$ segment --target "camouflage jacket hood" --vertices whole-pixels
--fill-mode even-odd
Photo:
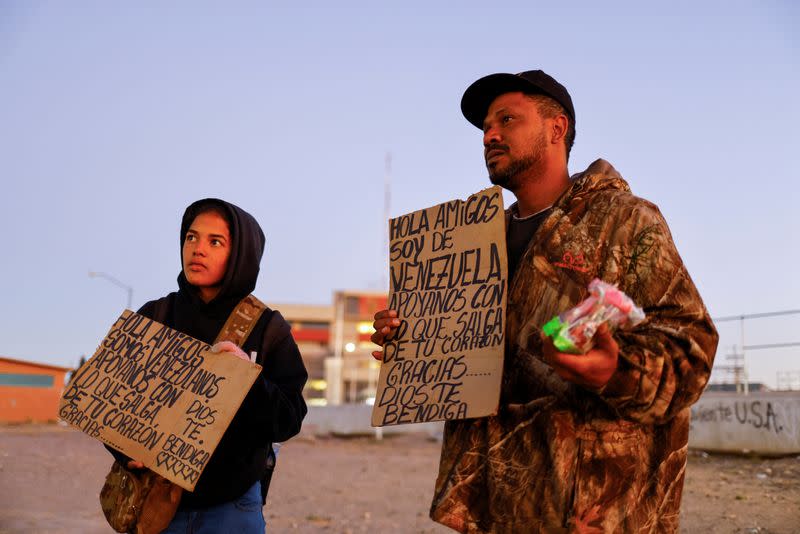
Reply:
[[[673,243],[667,226],[656,205],[632,195],[626,182],[609,163],[598,159],[584,172],[575,176],[531,241],[510,284],[507,312],[505,364],[499,411],[495,417],[447,422],[431,518],[462,532],[676,532],[688,441],[689,406],[700,396],[710,373],[717,342],[717,333]],[[591,391],[563,380],[542,360],[539,330],[547,320],[584,299],[589,281],[596,277],[616,284],[643,308],[648,318],[634,329],[613,334],[620,347],[617,371],[601,391]]]

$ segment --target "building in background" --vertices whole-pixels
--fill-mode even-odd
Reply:
[[[292,327],[294,337],[297,342],[309,373],[309,380],[304,394],[310,405],[335,405],[345,403],[373,402],[381,363],[372,358],[371,352],[377,348],[370,340],[374,313],[387,307],[387,293],[356,290],[335,291],[331,306],[284,304],[269,305],[278,310]]]
[[[63,391],[67,374],[73,370],[70,368],[0,357],[0,423],[37,422],[57,421],[58,404]]]
[[[333,320],[333,305],[270,304],[271,308],[278,310],[292,327],[292,334],[300,350],[304,363],[309,374],[309,378],[304,391],[304,395],[308,403],[314,405],[326,405],[325,399],[326,383],[324,379],[324,360],[332,355],[331,342],[331,332]]]

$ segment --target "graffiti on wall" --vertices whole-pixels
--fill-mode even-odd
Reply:
[[[784,425],[775,409],[771,401],[761,400],[739,400],[735,401],[721,401],[714,404],[706,404],[692,407],[691,416],[692,428],[698,423],[729,423],[749,426],[759,430],[781,434],[784,430]]]

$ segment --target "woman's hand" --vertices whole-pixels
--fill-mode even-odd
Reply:
[[[242,349],[232,342],[228,341],[222,341],[212,346],[210,350],[214,353],[228,353],[247,361],[251,361],[249,356],[242,351]]]

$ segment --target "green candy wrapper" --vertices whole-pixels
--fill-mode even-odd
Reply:
[[[643,311],[633,303],[631,299],[616,287],[601,280],[595,279],[588,285],[589,296],[574,307],[554,317],[542,327],[543,333],[552,339],[553,344],[561,353],[584,354],[593,347],[593,337],[600,325],[607,324],[610,329],[623,328],[631,328],[645,319]]]

